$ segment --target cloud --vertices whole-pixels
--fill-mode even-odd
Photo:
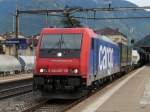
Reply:
[[[129,1],[137,5],[142,7],[143,6],[150,6],[150,0],[127,0],[125,1]],[[149,11],[150,11],[150,10],[146,10]]]

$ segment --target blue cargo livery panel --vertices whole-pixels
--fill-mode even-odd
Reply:
[[[119,45],[115,43],[103,36],[97,36],[96,38],[92,38],[90,54],[90,59],[89,63],[90,61],[89,68],[89,82],[91,82],[95,80],[97,80],[101,78],[109,76],[116,73],[120,71],[120,49]]]

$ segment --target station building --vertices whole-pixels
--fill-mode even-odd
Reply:
[[[118,31],[120,30],[116,29],[106,28],[105,29],[95,30],[96,33],[102,35],[106,36],[112,40],[117,43],[120,43],[127,44],[127,37],[122,33]]]
[[[15,38],[15,34],[6,34],[8,35],[4,35],[0,36],[0,54],[3,54],[15,56],[16,52],[15,53],[16,49],[16,45],[18,48],[18,54],[20,55],[29,56],[33,56],[34,54],[34,46],[31,44],[35,43],[31,41],[34,39],[30,39],[25,37],[21,35],[20,34],[18,39]]]

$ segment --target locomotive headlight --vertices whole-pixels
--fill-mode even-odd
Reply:
[[[78,69],[74,69],[73,71],[76,75],[78,73]]]
[[[40,73],[47,73],[48,71],[48,69],[46,68],[41,68],[40,71]]]
[[[78,74],[79,73],[79,69],[75,68],[76,69],[70,69],[69,72],[74,74]]]
[[[43,73],[44,71],[45,70],[41,68],[40,71],[40,73]]]

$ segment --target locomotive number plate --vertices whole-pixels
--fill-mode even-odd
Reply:
[[[55,73],[63,72],[67,73],[68,71],[68,69],[51,69],[48,71]]]

